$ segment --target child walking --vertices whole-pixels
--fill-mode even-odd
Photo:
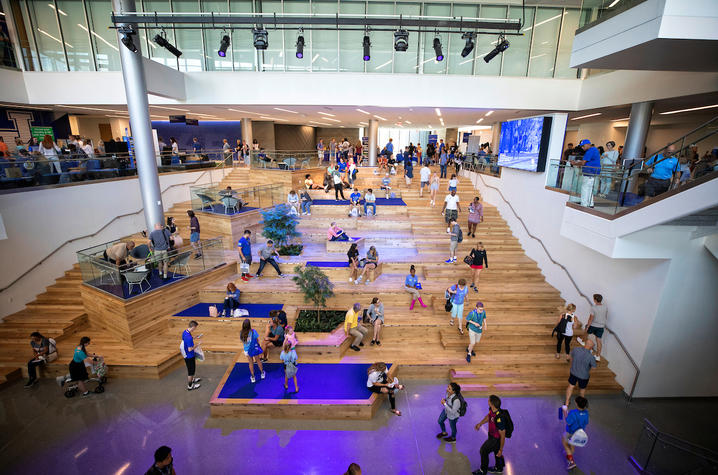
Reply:
[[[284,364],[285,375],[284,382],[284,387],[286,391],[288,388],[288,382],[289,378],[293,378],[295,388],[295,392],[298,392],[298,383],[296,375],[297,371],[297,363],[298,357],[294,348],[292,348],[292,342],[286,339],[283,346],[283,350],[280,354],[280,359]]]
[[[243,323],[240,335],[240,339],[244,347],[244,353],[247,357],[251,376],[250,379],[252,383],[256,382],[254,370],[254,363],[258,364],[261,374],[261,379],[265,379],[266,374],[263,368],[262,362],[259,357],[263,352],[259,342],[259,336],[256,330],[251,328],[251,324],[249,319],[245,319]]]

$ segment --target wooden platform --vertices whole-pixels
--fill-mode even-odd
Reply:
[[[342,253],[346,254],[349,250],[352,244],[357,244],[357,249],[360,253],[364,251],[365,238],[363,237],[352,236],[349,240],[345,241],[326,241],[326,248],[327,252],[332,253]]]

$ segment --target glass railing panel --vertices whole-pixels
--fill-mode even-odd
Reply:
[[[115,241],[77,252],[84,283],[98,289],[124,299],[134,297],[143,293],[174,283],[191,276],[214,268],[226,262],[221,238],[200,241],[197,246],[185,245],[176,247],[172,246],[167,253],[152,250],[147,242],[134,242],[135,246],[127,251],[127,257],[119,262],[113,261],[114,252],[111,248],[116,245],[126,246],[130,241]],[[168,278],[163,278],[166,271]]]
[[[284,193],[284,186],[279,184],[273,185],[267,185],[238,189],[221,188],[218,184],[209,184],[211,185],[190,186],[191,204],[193,210],[216,213],[226,215],[233,215],[249,208],[267,208],[286,201],[286,197]]]
[[[471,154],[464,157],[462,163],[462,168],[479,173],[499,177],[501,174],[501,168],[498,164],[498,156],[492,155],[479,155]]]

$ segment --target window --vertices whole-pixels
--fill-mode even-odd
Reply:
[[[536,14],[536,19],[533,31],[533,39],[530,58],[529,59],[529,76],[538,77],[553,77],[554,73],[554,63],[556,54],[559,32],[563,16],[563,10],[558,8],[544,8],[538,7]]]

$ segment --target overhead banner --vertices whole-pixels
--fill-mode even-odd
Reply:
[[[472,134],[469,132],[465,132],[463,133],[462,142],[465,143],[469,144],[469,136]]]
[[[431,143],[436,144],[438,141],[438,135],[429,135],[428,142],[429,143]]]

